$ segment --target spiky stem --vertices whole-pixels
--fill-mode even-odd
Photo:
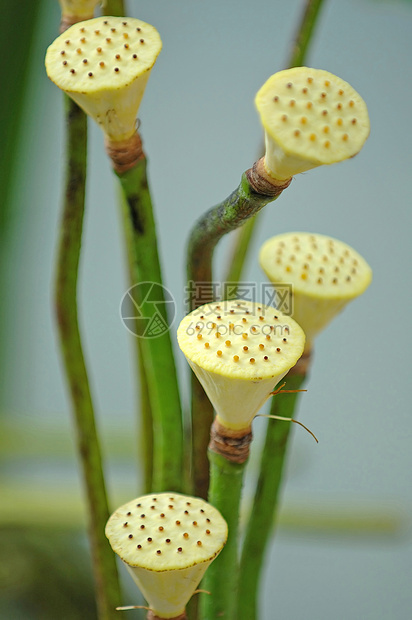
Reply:
[[[55,291],[55,305],[58,329],[65,370],[70,390],[77,434],[77,446],[82,468],[88,509],[89,528],[99,619],[110,620],[116,616],[115,608],[119,603],[121,598],[115,559],[105,537],[104,530],[109,514],[98,435],[95,424],[94,411],[79,329],[77,311],[77,290],[78,268],[80,255],[85,194],[87,146],[87,120],[83,111],[72,101],[65,97],[67,126],[67,165],[64,203],[60,234]]]
[[[156,312],[160,316],[163,324],[161,335],[139,334],[139,344],[144,365],[153,419],[153,487],[157,492],[169,490],[180,490],[182,486],[182,452],[183,448],[181,407],[174,360],[165,301],[160,264],[157,247],[157,240],[151,198],[146,175],[146,160],[143,153],[135,165],[125,172],[117,172],[122,190],[123,199],[124,219],[130,254],[129,260],[134,282],[141,284],[135,290],[135,300],[147,320],[146,326],[156,319]],[[149,293],[149,289],[156,293],[156,305],[145,299],[145,295]]]
[[[274,180],[269,180],[264,172],[261,159],[252,169],[243,174],[239,187],[223,202],[210,210],[196,223],[190,235],[187,256],[188,291],[190,292],[190,311],[200,305],[213,301],[214,297],[211,285],[213,279],[212,272],[212,261],[214,250],[218,242],[224,235],[240,226],[270,202],[274,201],[288,185],[290,180],[280,185],[274,185]],[[209,481],[208,462],[206,457],[210,426],[213,419],[213,409],[196,377],[192,373],[192,434],[193,440],[192,463],[194,483],[194,494],[206,498]]]
[[[267,546],[274,529],[274,521],[277,508],[291,424],[284,421],[268,419],[265,444],[262,451],[259,476],[244,539],[241,556],[238,591],[237,620],[255,620],[259,618],[258,605],[259,584]],[[298,393],[280,394],[273,397],[271,405],[271,414],[290,418],[294,417]],[[298,390],[301,386],[305,379],[305,375],[289,373],[286,378],[287,390]]]

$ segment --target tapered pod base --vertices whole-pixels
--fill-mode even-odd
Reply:
[[[171,492],[143,496],[127,503],[114,512],[106,525],[106,534],[113,549],[126,565],[128,571],[139,588],[147,602],[150,611],[148,617],[154,620],[158,618],[173,620],[180,620],[186,618],[185,610],[187,604],[209,566],[221,551],[226,542],[228,530],[226,522],[215,508],[201,499]]]

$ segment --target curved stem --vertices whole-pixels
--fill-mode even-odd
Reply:
[[[141,354],[144,365],[153,419],[153,460],[153,488],[157,491],[180,490],[183,484],[182,477],[183,445],[182,416],[175,364],[170,336],[165,296],[157,247],[157,240],[151,198],[146,175],[146,160],[143,156],[132,169],[122,173],[117,173],[121,185],[126,213],[124,219],[130,243],[133,281],[140,284],[133,290],[134,301],[145,319],[136,322],[143,325],[138,336]]]
[[[212,285],[212,261],[214,249],[221,238],[226,234],[241,226],[244,222],[258,213],[265,205],[275,200],[289,183],[279,186],[267,184],[265,188],[259,191],[253,181],[251,171],[248,171],[242,175],[240,186],[225,200],[217,206],[212,208],[203,216],[198,221],[192,230],[189,240],[187,256],[187,269],[190,297],[190,311],[201,305],[215,300],[215,294]]]
[[[324,0],[306,0],[306,2],[302,15],[292,46],[291,51],[287,65],[290,68],[303,65],[307,54],[308,48],[312,39],[314,31]]]
[[[240,186],[226,199],[217,206],[211,209],[196,223],[190,235],[187,256],[188,299],[190,310],[214,300],[216,296],[212,273],[212,262],[214,250],[218,242],[224,235],[240,226],[264,207],[268,203],[274,201],[288,184],[281,186],[264,186],[259,190],[253,180],[252,171],[248,171],[242,175]],[[209,438],[209,431],[213,418],[213,408],[196,377],[192,374],[192,465],[194,484],[194,494],[206,498],[209,481],[208,462],[206,457]],[[221,297],[225,298],[230,295],[229,291],[221,291]]]
[[[200,616],[202,620],[215,620],[219,618],[230,620],[237,618],[235,611],[237,595],[238,549],[239,512],[244,473],[246,466],[246,462],[241,464],[231,462],[219,454],[209,450],[210,470],[211,474],[210,481],[209,502],[219,510],[227,522],[229,533],[227,543],[217,559],[210,565],[202,582],[202,588],[211,594],[200,594]]]
[[[237,616],[238,620],[255,620],[259,617],[258,610],[258,588],[267,546],[274,529],[274,520],[277,508],[282,477],[291,424],[280,420],[268,420],[265,444],[262,452],[259,477],[243,544],[240,565],[238,603]],[[271,415],[282,416],[292,419],[297,403],[298,393],[284,394],[280,393],[272,398]],[[286,379],[288,390],[298,390],[301,386],[305,379],[305,375],[289,374]]]
[[[297,30],[292,46],[291,52],[286,66],[290,68],[303,65],[305,61],[310,43],[312,39],[317,22],[324,0],[306,0],[300,23]],[[255,230],[258,218],[253,218],[247,222],[236,234],[229,259],[229,267],[225,279],[226,281],[234,284],[239,282],[241,279],[248,252]],[[236,298],[236,286],[232,286],[232,298]]]
[[[55,291],[55,305],[59,335],[65,370],[70,390],[77,434],[77,446],[81,463],[86,494],[89,523],[89,533],[91,545],[99,618],[109,620],[116,616],[115,608],[120,602],[120,592],[115,558],[105,537],[104,530],[109,514],[99,443],[95,423],[94,412],[79,330],[77,311],[77,282],[81,243],[85,193],[87,145],[87,120],[83,111],[72,101],[65,96],[67,127],[67,167],[63,215],[61,225]]]

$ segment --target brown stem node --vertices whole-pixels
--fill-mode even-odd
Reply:
[[[306,376],[308,373],[312,358],[311,351],[305,351],[294,366],[289,370],[289,375],[301,375]]]
[[[82,17],[75,15],[62,15],[60,23],[59,30],[60,34],[61,34],[67,30],[68,28],[77,23],[83,21],[93,18],[93,14],[88,17],[82,16]]]
[[[147,615],[147,620],[165,620],[159,617],[160,616],[155,615],[153,611],[149,611]],[[181,615],[168,619],[171,620],[187,620],[187,616],[185,612],[183,614],[179,614]]]
[[[139,161],[145,157],[142,146],[141,139],[137,131],[129,138],[121,141],[112,141],[106,138],[105,143],[106,151],[111,160],[113,169],[120,174],[124,173],[133,168]]]
[[[276,197],[282,193],[282,191],[290,185],[292,178],[286,179],[285,181],[277,180],[270,176],[266,171],[264,164],[264,157],[255,162],[251,169],[247,170],[246,173],[249,183],[255,192],[264,195]]]
[[[209,450],[219,454],[231,462],[240,464],[244,463],[249,458],[250,446],[253,436],[251,426],[245,429],[237,430],[230,429],[224,426],[216,419],[212,424],[210,437]]]

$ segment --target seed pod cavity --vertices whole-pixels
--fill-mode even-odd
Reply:
[[[372,270],[362,256],[346,243],[324,235],[300,232],[282,234],[274,237],[264,243],[260,251],[259,258],[261,267],[274,286],[287,284],[293,286],[293,316],[306,332],[306,349],[310,348],[314,337],[345,307],[348,302],[362,294],[368,287],[372,279]]]
[[[370,124],[366,105],[362,98],[349,84],[338,77],[326,71],[304,67],[296,67],[273,74],[257,93],[255,101],[265,132],[266,153],[265,158],[265,168],[270,175],[277,179],[286,179],[298,173],[322,165],[335,163],[352,157],[360,151],[370,132]]]
[[[207,568],[222,549],[227,539],[227,524],[219,512],[204,500],[171,492],[148,495],[134,499],[116,510],[110,518],[106,526],[106,534],[114,551],[122,560],[147,601],[150,608],[157,617],[164,618],[172,618],[182,614],[188,601],[197,587]]]
[[[295,364],[303,352],[305,337],[301,328],[294,320],[272,307],[244,300],[234,300],[212,303],[198,308],[183,319],[177,331],[178,343],[186,358],[205,390],[217,413],[219,422],[227,428],[237,430],[249,428],[252,420],[260,408],[269,397],[275,386]],[[200,332],[203,340],[196,338]],[[216,338],[218,332],[222,337]]]
[[[153,26],[135,18],[109,17],[104,16],[75,24],[69,28],[50,45],[46,54],[46,70],[49,78],[61,89],[65,92],[99,124],[110,141],[121,141],[130,138],[135,132],[136,117],[150,73],[162,46],[159,34]]]

